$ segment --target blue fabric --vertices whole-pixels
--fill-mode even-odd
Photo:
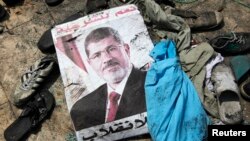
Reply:
[[[148,124],[149,131],[154,141],[201,141],[206,138],[207,134],[207,126],[210,122],[208,117],[203,108],[197,93],[193,84],[181,68],[176,52],[175,43],[170,40],[166,40],[158,43],[151,52],[150,55],[155,61],[150,68],[147,73],[145,84],[146,100]]]

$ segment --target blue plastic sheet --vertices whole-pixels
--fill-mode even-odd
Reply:
[[[147,111],[148,125],[149,131],[154,141],[201,141],[207,138],[207,126],[210,122],[209,118],[203,108],[197,93],[193,84],[186,74],[181,68],[178,57],[176,53],[175,43],[170,40],[166,40],[158,43],[151,52],[150,55],[155,61],[150,68],[147,73],[145,84]]]

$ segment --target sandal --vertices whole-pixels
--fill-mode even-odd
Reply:
[[[28,136],[31,131],[35,131],[44,120],[47,119],[52,112],[54,108],[55,102],[54,96],[47,90],[45,90],[38,93],[29,101],[20,115],[4,132],[4,136],[7,141],[18,141]]]
[[[222,63],[218,63],[213,69],[213,71],[211,79],[213,81],[216,94],[217,94],[218,110],[220,117],[221,121],[226,124],[238,124],[242,122],[243,118],[243,111],[241,106],[239,93],[239,89],[235,81],[232,70],[229,67]]]
[[[241,83],[240,88],[241,94],[246,100],[250,100],[250,77],[249,75],[245,81]]]
[[[33,95],[40,86],[40,85],[50,73],[54,67],[56,61],[55,60],[53,57],[44,57],[35,62],[35,64],[31,66],[29,70],[21,77],[21,81],[18,83],[15,91],[12,95],[13,104],[17,106],[21,106],[22,105]]]

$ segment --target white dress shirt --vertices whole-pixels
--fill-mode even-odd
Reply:
[[[105,122],[107,121],[108,113],[109,113],[110,105],[109,97],[111,92],[115,92],[120,95],[120,99],[118,101],[118,106],[122,97],[123,92],[125,88],[125,86],[130,75],[132,70],[132,65],[130,65],[129,68],[128,72],[126,76],[124,78],[116,88],[117,89],[114,89],[108,85],[107,84],[108,89],[107,87],[108,91],[107,89],[108,93],[107,102],[106,114],[105,118]]]

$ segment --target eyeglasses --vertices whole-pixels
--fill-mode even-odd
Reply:
[[[113,45],[109,46],[102,51],[99,51],[95,53],[92,55],[90,55],[89,59],[95,61],[100,61],[103,57],[103,53],[105,53],[107,55],[112,55],[118,52],[119,50],[120,52],[120,47],[123,45]]]

